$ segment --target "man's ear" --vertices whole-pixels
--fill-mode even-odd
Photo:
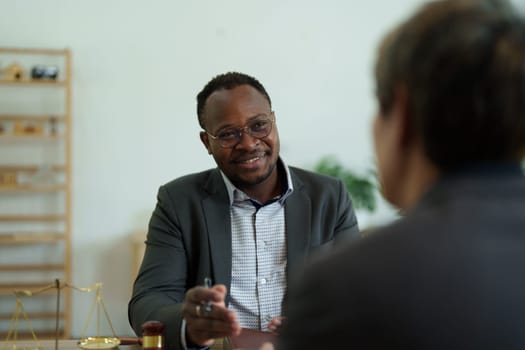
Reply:
[[[200,136],[201,141],[207,150],[208,154],[212,154],[209,141],[208,135],[203,131],[201,131],[199,136]]]
[[[394,95],[394,99],[391,110],[392,116],[395,120],[398,137],[399,145],[404,148],[412,144],[415,140],[415,136],[412,116],[410,112],[409,103],[410,97],[407,89],[405,85],[399,85],[395,88]]]

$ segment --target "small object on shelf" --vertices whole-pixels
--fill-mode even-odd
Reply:
[[[51,164],[42,164],[38,169],[36,173],[30,178],[30,182],[34,185],[53,184],[54,184],[58,181],[56,181],[55,172],[54,172]]]
[[[5,69],[6,73],[6,80],[11,81],[19,81],[23,80],[24,76],[24,70],[22,66],[17,63],[14,63],[10,65]]]
[[[57,66],[53,66],[35,65],[31,70],[31,78],[34,79],[47,79],[56,80],[58,76],[58,68]]]
[[[14,172],[0,172],[0,187],[15,187],[17,184],[17,174]]]
[[[14,127],[13,131],[15,135],[27,136],[28,135],[41,135],[44,133],[44,129],[41,123],[27,122],[17,121],[14,123]]]
[[[0,135],[6,132],[6,128],[3,123],[0,123]]]
[[[57,118],[54,116],[53,115],[50,119],[50,134],[54,136],[57,134]]]

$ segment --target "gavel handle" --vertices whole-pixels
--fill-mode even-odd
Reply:
[[[142,326],[144,335],[151,335],[153,334],[161,336],[164,326],[161,322],[157,321],[146,321]],[[120,345],[143,345],[143,339],[138,337],[119,337]]]
[[[120,342],[120,345],[142,345],[142,338],[130,337],[121,337],[119,338]]]

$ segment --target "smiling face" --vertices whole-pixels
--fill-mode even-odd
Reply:
[[[207,150],[214,158],[218,166],[236,187],[250,194],[255,191],[259,193],[261,189],[273,192],[277,182],[276,164],[279,156],[280,143],[277,128],[274,120],[271,132],[265,137],[261,139],[254,138],[244,130],[239,142],[232,148],[225,148],[221,147],[218,140],[214,139],[205,132],[201,132],[200,137]],[[249,122],[262,116],[274,117],[268,100],[258,91],[249,85],[241,85],[232,89],[223,89],[213,92],[207,99],[203,112],[203,121],[206,131],[215,136],[225,129],[245,127]]]

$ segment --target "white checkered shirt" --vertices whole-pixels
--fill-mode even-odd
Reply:
[[[268,322],[273,318],[281,315],[282,302],[286,289],[286,265],[287,261],[284,207],[284,201],[293,190],[292,183],[287,166],[280,160],[285,170],[288,188],[280,198],[269,204],[262,206],[243,192],[235,188],[223,173],[223,178],[227,187],[231,202],[230,211],[232,230],[232,271],[230,291],[231,299],[228,307],[236,312],[241,327],[268,331]]]

